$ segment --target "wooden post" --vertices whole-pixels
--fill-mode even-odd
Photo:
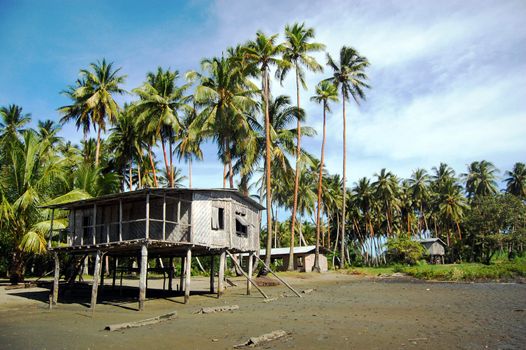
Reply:
[[[180,281],[179,290],[181,293],[184,289],[184,285],[185,267],[185,257],[181,257],[180,270]]]
[[[96,229],[97,211],[97,206],[98,205],[94,204],[93,209],[93,216],[92,233],[92,242],[95,246],[96,242]]]
[[[115,287],[116,281],[116,275],[118,263],[118,258],[114,256],[113,258],[112,279],[112,289],[116,288]]]
[[[166,240],[166,194],[164,191],[163,196],[163,200],[162,217],[163,223],[162,230],[162,234],[163,240]]]
[[[141,256],[140,275],[139,290],[140,288],[139,299],[139,309],[141,312],[144,308],[144,303],[146,298],[147,278],[148,251],[147,246],[142,244],[141,251]]]
[[[149,221],[150,215],[150,195],[151,194],[147,193],[146,198],[146,220],[145,225],[146,223],[145,232],[145,238],[148,239],[149,239],[150,220]]]
[[[252,279],[253,267],[253,252],[250,252],[248,256],[248,275],[249,279]],[[247,279],[247,295],[250,295],[251,293],[251,284]]]
[[[173,257],[170,257],[169,260],[169,277],[168,290],[171,291],[173,290],[172,286],[173,282],[173,275],[174,271],[173,262]]]
[[[271,270],[269,266],[265,264],[265,262],[256,254],[255,256],[257,260],[259,260],[267,270],[268,271],[273,275],[281,282],[287,286],[291,291],[299,297],[301,298],[301,295],[285,281],[281,278],[275,273]]]
[[[219,263],[218,280],[218,298],[223,294],[224,288],[224,276],[226,261],[226,252],[222,250],[220,257]]]
[[[60,263],[59,259],[58,254],[57,252],[54,252],[55,267],[54,274],[54,280],[52,294],[52,305],[56,305],[58,300],[59,281],[60,275]]]
[[[190,294],[191,268],[191,250],[192,249],[188,248],[186,258],[185,279],[184,300],[185,304],[188,303]]]
[[[243,275],[248,281],[249,282],[254,285],[255,288],[263,295],[265,299],[268,299],[269,298],[257,284],[246,274],[239,264],[234,258],[231,253],[227,251],[227,253],[232,260],[233,262],[241,272]]]
[[[92,291],[90,308],[93,311],[97,302],[98,285],[101,267],[101,252],[99,249],[96,253],[93,280]]]
[[[54,214],[54,209],[52,209],[51,214],[50,230],[49,232],[48,249],[51,248],[51,243],[53,234],[53,230]]]
[[[215,256],[211,255],[210,268],[210,292],[211,294],[215,293],[215,288],[214,281],[215,277],[214,264],[214,257]]]
[[[122,230],[123,212],[122,203],[122,199],[119,199],[119,241],[122,241]]]

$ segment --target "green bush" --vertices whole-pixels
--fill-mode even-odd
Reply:
[[[422,245],[418,242],[411,240],[404,236],[393,238],[389,238],[387,242],[387,257],[390,262],[395,263],[400,263],[404,264],[415,265],[424,256],[425,250]]]

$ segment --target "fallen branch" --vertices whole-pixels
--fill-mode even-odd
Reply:
[[[233,287],[237,287],[237,284],[233,282],[233,281],[228,278],[225,279],[228,284]]]
[[[175,311],[166,314],[151,318],[133,322],[117,324],[109,325],[105,327],[105,330],[114,331],[150,325],[173,319],[177,317],[177,312]]]
[[[315,290],[313,289],[305,289],[307,290],[303,290],[302,293],[304,294],[308,294],[313,292]]]
[[[200,311],[194,312],[197,314],[206,314],[219,312],[232,311],[240,309],[238,305],[230,305],[232,306],[228,306],[208,307],[204,307],[199,310]]]
[[[234,346],[234,348],[250,347],[253,347],[259,345],[263,343],[269,342],[273,340],[278,339],[287,335],[288,334],[286,331],[282,330],[277,330],[270,333],[265,334],[257,337],[251,337],[247,342],[240,344]]]

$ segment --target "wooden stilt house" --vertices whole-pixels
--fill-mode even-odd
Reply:
[[[58,296],[59,264],[59,252],[80,256],[95,255],[94,281],[92,289],[91,308],[96,305],[102,256],[112,257],[115,263],[119,257],[140,257],[139,309],[143,309],[146,296],[146,284],[149,258],[169,258],[169,289],[172,289],[173,267],[173,258],[181,257],[181,287],[184,291],[185,303],[190,297],[190,272],[192,256],[219,256],[218,289],[214,284],[214,273],[211,274],[210,291],[222,294],[226,253],[248,253],[252,256],[260,247],[260,212],[263,208],[259,203],[235,190],[219,189],[142,189],[141,190],[115,194],[57,205],[50,205],[52,226],[48,241],[48,248],[55,253],[55,278],[51,301],[56,304]],[[65,230],[53,230],[53,218],[55,210],[66,210],[69,214],[69,227]]]

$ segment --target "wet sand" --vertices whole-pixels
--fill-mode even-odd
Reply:
[[[230,287],[220,299],[208,294],[192,295],[188,305],[182,304],[182,296],[169,295],[153,288],[162,288],[162,280],[150,280],[148,294],[152,298],[147,301],[143,312],[137,312],[137,289],[125,290],[122,296],[106,287],[94,314],[88,310],[89,288],[81,289],[63,296],[54,310],[48,311],[48,290],[36,288],[6,291],[0,286],[0,349],[114,349],[230,349],[252,337],[280,329],[287,331],[290,335],[258,347],[268,349],[470,349],[526,349],[526,284],[470,283],[442,283],[424,282],[406,278],[388,278],[378,279],[334,273],[319,274],[295,274],[284,277],[298,290],[315,289],[297,299],[285,286],[263,287],[265,292],[277,300],[266,303],[254,288],[251,296],[245,295],[245,283],[237,277],[238,287]],[[178,311],[178,319],[154,325],[111,333],[102,329],[109,324],[139,320],[170,312]],[[239,304],[239,311],[212,314],[195,314],[201,307]],[[206,278],[192,279],[194,288],[205,291],[208,287]],[[138,281],[126,281],[133,286]]]

